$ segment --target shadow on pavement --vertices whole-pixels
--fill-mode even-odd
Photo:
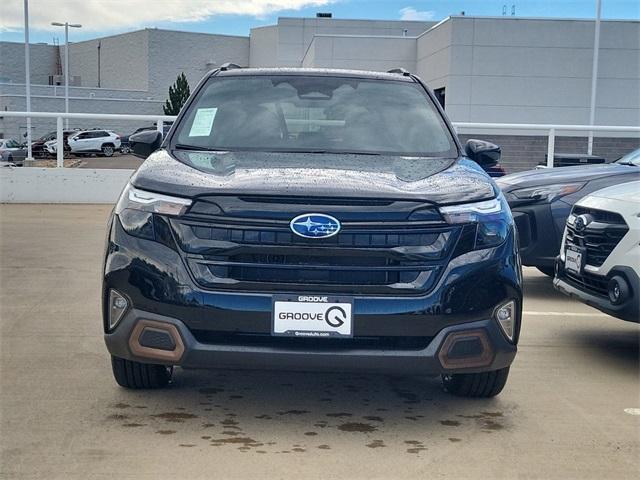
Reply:
[[[524,297],[526,299],[534,298],[535,299],[547,299],[564,300],[568,298],[553,287],[553,279],[545,275],[541,274],[536,276],[528,276],[523,283]]]
[[[566,334],[570,337],[572,342],[579,344],[587,349],[596,356],[600,357],[599,361],[607,364],[613,368],[619,369],[637,376],[640,369],[640,334],[635,324],[625,322],[621,325],[628,325],[630,328],[623,331],[619,330],[614,331],[592,330],[574,330]],[[623,321],[612,318],[602,318],[603,322],[621,322]]]

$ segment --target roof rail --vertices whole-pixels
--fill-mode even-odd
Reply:
[[[223,71],[231,70],[234,69],[238,69],[243,68],[238,65],[233,63],[227,62],[220,66],[220,70]]]
[[[387,73],[398,74],[400,74],[404,76],[410,76],[411,74],[410,72],[405,69],[401,67],[397,68],[394,68],[387,71]]]

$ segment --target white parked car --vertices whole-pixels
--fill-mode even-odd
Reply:
[[[640,323],[640,180],[598,190],[576,202],[567,221],[559,257],[556,263],[555,287],[560,291],[570,296],[575,297],[600,310],[621,319]]]
[[[45,150],[51,155],[56,155],[57,151],[57,141],[58,140],[55,139],[47,141],[44,144],[44,150]]]
[[[95,153],[101,154],[108,157],[112,156],[114,152],[119,150],[121,145],[120,137],[115,133],[108,130],[97,129],[91,130],[81,131],[69,137],[67,142],[71,150],[71,154],[80,155]]]

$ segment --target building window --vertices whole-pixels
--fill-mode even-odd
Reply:
[[[444,110],[445,106],[445,87],[434,89],[434,93],[438,101]]]

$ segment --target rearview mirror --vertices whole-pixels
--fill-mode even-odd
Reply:
[[[501,147],[492,143],[486,141],[475,139],[469,139],[466,143],[465,148],[465,152],[468,157],[484,168],[494,166],[499,162],[501,155]]]
[[[158,149],[162,142],[162,134],[156,130],[148,130],[134,134],[129,137],[129,141],[130,147],[135,156],[145,159],[152,153]]]

